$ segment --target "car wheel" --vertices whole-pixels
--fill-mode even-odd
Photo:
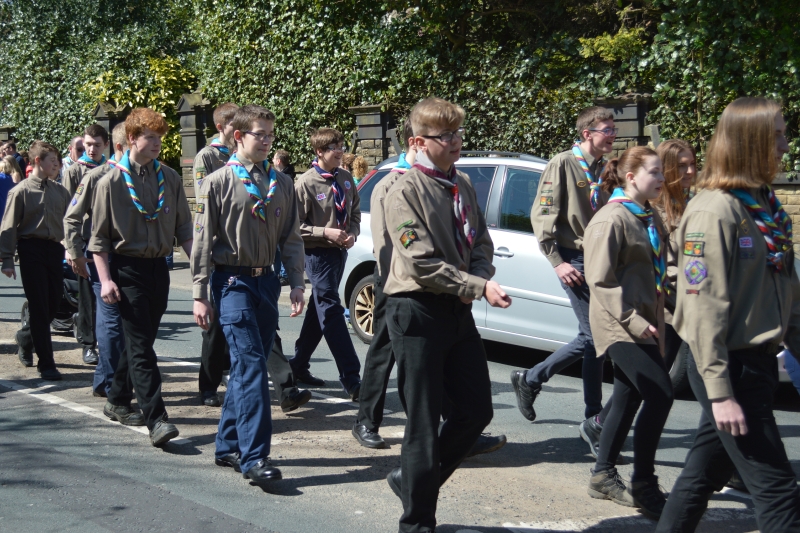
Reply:
[[[369,275],[360,280],[353,289],[349,303],[350,321],[357,336],[365,343],[369,344],[372,340],[374,329],[373,313],[375,300],[374,295],[374,279],[373,275]]]
[[[688,374],[688,364],[690,349],[687,343],[682,343],[678,351],[675,361],[669,371],[670,378],[673,386],[674,393],[678,394],[687,389],[689,385]]]

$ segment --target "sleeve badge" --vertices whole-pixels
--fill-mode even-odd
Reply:
[[[404,248],[408,248],[412,243],[419,240],[417,233],[413,229],[409,229],[401,235],[399,239]]]
[[[546,206],[548,207],[553,206],[554,201],[554,197],[552,196],[541,196],[540,199],[540,206]]]
[[[688,263],[684,269],[685,277],[690,285],[699,285],[707,276],[707,270],[705,265],[700,261],[696,260]]]
[[[683,254],[686,256],[697,257],[704,257],[704,241],[692,241],[688,240],[685,241]]]

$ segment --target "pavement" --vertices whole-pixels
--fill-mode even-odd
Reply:
[[[405,420],[394,379],[390,380],[383,434],[389,449],[372,450],[359,446],[350,433],[357,410],[336,381],[337,371],[330,352],[323,341],[312,359],[312,371],[327,381],[328,387],[313,389],[314,398],[300,410],[284,415],[273,399],[274,432],[271,456],[285,477],[264,491],[231,470],[213,465],[214,440],[220,409],[201,406],[196,392],[201,335],[191,316],[191,281],[186,263],[177,258],[172,277],[169,308],[163,318],[155,347],[164,381],[163,392],[170,418],[182,435],[161,449],[151,447],[145,431],[109,421],[101,412],[105,400],[91,396],[92,366],[84,365],[76,341],[69,335],[54,335],[55,357],[65,381],[52,383],[40,380],[35,368],[24,368],[17,362],[14,340],[24,296],[20,281],[0,278],[0,531],[31,533],[175,531],[206,532],[394,532],[403,507],[384,481],[389,471],[398,465]],[[535,405],[539,418],[531,424],[518,413],[508,375],[512,369],[531,366],[548,355],[543,352],[486,342],[496,415],[487,431],[508,436],[508,444],[497,452],[468,459],[441,490],[437,514],[440,533],[577,532],[645,532],[654,530],[654,523],[632,509],[590,498],[585,491],[593,461],[586,445],[577,434],[584,407],[579,367],[553,378],[544,388]],[[669,491],[680,471],[699,418],[699,408],[690,395],[676,399],[656,456],[661,485]],[[730,490],[715,495],[698,531],[743,533],[757,530],[749,496]],[[776,415],[793,468],[800,473],[800,398],[793,389],[784,387],[779,393]],[[281,295],[281,334],[285,350],[292,350],[303,320],[289,318],[288,290]],[[368,346],[351,336],[362,363]],[[632,459],[630,437],[622,454]],[[619,467],[624,478],[631,474],[631,465]],[[611,384],[605,384],[604,397],[610,396]]]

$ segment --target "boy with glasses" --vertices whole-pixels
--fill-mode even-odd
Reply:
[[[589,107],[580,113],[575,124],[579,138],[570,149],[557,155],[550,160],[540,179],[536,199],[531,210],[531,222],[541,250],[553,267],[571,303],[579,323],[579,332],[577,337],[531,369],[512,371],[511,382],[516,394],[519,409],[526,419],[534,422],[536,415],[533,404],[543,385],[554,375],[578,360],[583,360],[583,372],[585,417],[596,423],[595,418],[602,409],[602,379],[603,357],[598,358],[594,346],[589,321],[589,290],[584,278],[583,242],[585,229],[595,212],[605,205],[609,195],[600,189],[600,176],[605,164],[604,155],[612,152],[617,131],[611,110],[600,107]],[[580,426],[582,438],[591,440],[590,445],[599,444],[599,429],[591,435],[585,434],[585,423]]]
[[[360,199],[350,172],[340,168],[344,138],[338,130],[322,128],[313,133],[310,140],[317,157],[312,163],[312,168],[297,178],[296,189],[301,233],[305,246],[305,271],[312,285],[312,291],[303,325],[295,347],[295,355],[290,361],[296,380],[311,385],[323,387],[326,383],[309,372],[310,359],[323,335],[336,361],[342,386],[354,402],[358,399],[360,384],[360,364],[346,325],[338,291],[347,257],[347,250],[353,246],[360,231]]]

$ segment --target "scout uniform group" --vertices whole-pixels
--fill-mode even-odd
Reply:
[[[193,221],[178,174],[157,160],[166,124],[159,114],[139,107],[112,134],[114,157],[108,162],[101,155],[110,139],[101,127],[86,128],[87,155],[65,174],[64,187],[52,181],[60,169],[56,148],[38,140],[31,145],[32,176],[11,191],[0,229],[2,272],[13,277],[15,249],[32,319],[17,335],[20,346],[33,344],[43,379],[58,379],[48,327],[60,298],[65,256],[92,298],[81,299],[81,312],[95,318],[79,325],[84,361],[99,359],[92,390],[107,399],[104,414],[125,424],[148,426],[152,445],[162,446],[180,433],[168,420],[153,343],[168,302],[169,280],[166,258],[176,240],[191,259],[195,322],[204,330],[199,385],[203,404],[219,406],[218,387],[229,373],[216,442],[215,462],[266,488],[283,474],[269,459],[272,429],[267,374],[271,374],[283,411],[295,410],[312,396],[296,384],[325,385],[310,369],[310,356],[323,337],[334,355],[344,391],[361,406],[352,433],[364,447],[386,447],[379,433],[389,376],[396,363],[399,395],[407,417],[400,464],[386,479],[403,504],[400,533],[434,532],[439,488],[466,457],[474,453],[493,414],[487,358],[472,317],[471,302],[484,297],[494,307],[507,308],[512,300],[494,280],[493,245],[469,177],[454,169],[462,146],[464,110],[440,98],[428,98],[415,106],[403,129],[407,148],[396,168],[375,187],[371,203],[375,266],[374,336],[363,372],[348,334],[338,293],[347,254],[360,232],[360,202],[351,174],[340,168],[343,137],[337,130],[319,129],[310,138],[317,159],[295,182],[269,164],[276,115],[261,106],[222,104],[213,115],[219,134],[194,160],[198,207]],[[541,177],[531,216],[532,228],[572,304],[579,323],[579,336],[532,369],[512,371],[511,382],[522,415],[531,422],[537,417],[533,405],[545,382],[572,362],[583,360],[585,419],[579,430],[597,461],[590,475],[588,495],[639,509],[658,522],[657,532],[694,532],[714,490],[720,490],[737,470],[753,499],[759,528],[766,532],[800,531],[800,494],[771,410],[780,342],[800,354],[800,283],[794,268],[791,222],[770,187],[780,156],[788,150],[780,106],[767,98],[742,98],[727,106],[709,146],[703,174],[695,181],[693,148],[681,141],[668,141],[657,151],[638,146],[607,162],[616,134],[612,114],[601,108],[588,108],[577,117],[577,142],[551,160]],[[689,380],[704,413],[686,465],[668,498],[660,491],[653,461],[674,395],[668,371],[681,344],[690,347]],[[305,302],[304,272],[313,286],[293,358],[285,357],[277,332],[280,283],[272,267],[279,249],[290,287],[291,316],[301,315]],[[616,471],[623,442],[634,425],[634,472],[627,484]],[[614,393],[603,406],[601,389],[605,357],[614,362]],[[130,406],[134,393],[141,411]]]

